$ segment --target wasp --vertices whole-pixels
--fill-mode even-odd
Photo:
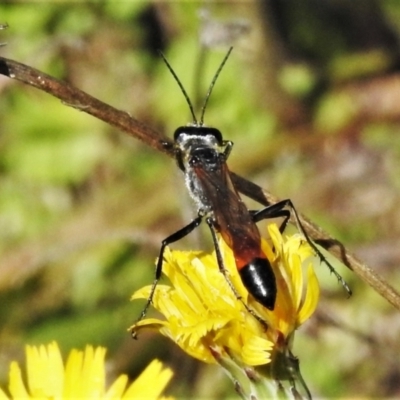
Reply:
[[[264,219],[283,218],[280,228],[281,233],[285,230],[292,213],[302,234],[318,256],[336,276],[350,294],[351,292],[347,284],[326,259],[309,237],[301,223],[294,205],[290,199],[283,200],[256,211],[248,209],[233,184],[227,162],[233,146],[233,141],[224,140],[221,132],[217,128],[204,126],[204,115],[208,100],[216,81],[232,50],[231,47],[218,69],[211,83],[202,108],[200,121],[196,119],[193,106],[182,84],[165,57],[161,54],[168,68],[182,90],[191,111],[193,122],[186,126],[179,127],[175,130],[172,148],[178,167],[183,171],[187,190],[197,206],[197,216],[188,224],[166,238],[162,242],[156,267],[155,276],[148,300],[139,318],[143,319],[152,300],[156,287],[161,276],[166,246],[182,239],[199,226],[204,219],[210,230],[220,271],[224,274],[235,295],[239,297],[227,276],[218,242],[219,233],[228,246],[232,249],[237,269],[244,285],[254,299],[269,310],[274,310],[277,293],[276,279],[270,261],[261,249],[261,235],[256,223]],[[170,143],[166,142],[165,147],[171,147]]]

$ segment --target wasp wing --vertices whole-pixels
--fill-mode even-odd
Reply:
[[[198,165],[194,168],[194,172],[202,189],[203,193],[211,203],[216,225],[216,229],[220,232],[224,240],[237,256],[245,261],[259,255],[260,251],[260,234],[246,206],[240,197],[232,182],[229,170],[226,163],[220,163],[212,169],[205,168],[203,164]]]

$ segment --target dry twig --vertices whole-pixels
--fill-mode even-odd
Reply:
[[[94,116],[147,144],[154,149],[173,157],[172,146],[165,146],[165,143],[171,143],[170,140],[132,117],[126,112],[113,108],[65,82],[58,80],[38,70],[12,60],[0,57],[0,74],[4,75],[35,87],[60,99],[65,104]],[[400,294],[378,274],[351,254],[335,239],[305,217],[300,214],[300,220],[309,236],[317,243],[326,248],[329,252],[342,261],[364,281],[395,307],[400,310]],[[234,182],[240,192],[264,205],[275,204],[278,199],[257,185],[235,174],[232,174]]]

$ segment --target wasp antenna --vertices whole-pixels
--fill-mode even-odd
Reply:
[[[201,116],[199,124],[201,126],[203,125],[204,117],[205,112],[207,105],[209,99],[214,86],[219,75],[227,60],[233,49],[233,47],[230,47],[228,51],[220,65],[213,78],[211,83],[202,108],[201,112]]]
[[[193,124],[198,125],[197,119],[195,115],[193,106],[189,97],[183,85],[173,69],[162,52],[160,50],[159,53],[166,65],[169,70],[178,84],[186,100],[193,118]]]

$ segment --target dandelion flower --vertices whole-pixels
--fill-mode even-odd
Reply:
[[[164,256],[163,272],[168,278],[171,285],[157,285],[152,304],[166,319],[149,318],[140,321],[130,328],[136,332],[146,328],[156,329],[162,334],[171,339],[190,355],[202,361],[209,363],[229,364],[228,372],[232,374],[232,365],[238,366],[248,375],[251,367],[270,365],[270,375],[277,379],[278,371],[286,368],[287,374],[279,372],[279,376],[289,380],[302,380],[301,376],[291,376],[292,368],[296,370],[297,360],[290,354],[295,330],[309,318],[316,308],[319,296],[319,286],[311,262],[307,268],[307,277],[303,272],[303,263],[315,254],[301,235],[295,235],[284,238],[275,224],[270,224],[268,228],[271,245],[263,238],[261,246],[271,263],[276,278],[277,294],[274,310],[268,310],[256,301],[246,290],[237,271],[232,251],[221,238],[219,243],[227,276],[240,298],[236,297],[229,283],[218,267],[215,254],[191,251],[172,251],[167,249]],[[152,286],[147,286],[134,293],[132,299],[147,299]],[[248,310],[253,310],[257,318]]]
[[[46,346],[26,346],[26,353],[27,363],[26,368],[27,383],[25,384],[22,375],[22,371],[16,362],[11,362],[9,377],[9,396],[0,388],[0,400],[13,399],[89,399],[138,399],[143,398],[152,400],[163,399],[160,395],[172,377],[172,371],[162,367],[162,363],[155,359],[133,383],[129,384],[127,375],[121,375],[106,391],[105,384],[105,349],[101,347],[95,348],[88,345],[84,351],[72,350],[65,365],[65,367],[57,344],[53,342]]]

